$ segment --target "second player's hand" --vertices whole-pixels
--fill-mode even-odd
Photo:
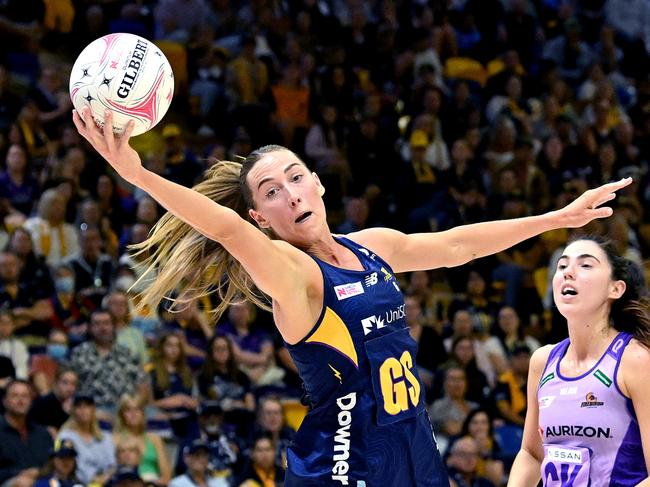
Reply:
[[[134,122],[130,121],[122,135],[117,137],[112,130],[101,130],[96,124],[88,107],[84,107],[81,111],[73,110],[73,121],[78,131],[93,147],[117,172],[121,176],[130,183],[137,184],[137,179],[142,168],[141,160],[138,154],[129,144],[129,140],[134,128]],[[106,110],[104,127],[112,127],[112,111]]]
[[[625,178],[618,181],[606,184],[596,188],[585,191],[581,196],[557,212],[562,216],[562,226],[570,228],[577,228],[585,225],[596,218],[605,218],[611,216],[613,212],[612,208],[602,205],[614,199],[617,191],[631,184],[633,178]]]

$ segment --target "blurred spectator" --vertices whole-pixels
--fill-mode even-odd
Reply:
[[[161,410],[168,418],[174,434],[178,438],[184,438],[192,434],[196,427],[196,412],[198,405],[197,399],[193,397],[194,387],[194,380],[185,355],[183,342],[179,333],[175,332],[166,332],[159,338],[153,353],[152,369],[150,373],[153,405]]]
[[[77,474],[80,480],[85,484],[92,482],[102,483],[107,479],[111,468],[116,464],[114,444],[110,434],[100,430],[96,412],[95,402],[92,396],[82,394],[78,394],[74,397],[69,419],[62,426],[57,437],[58,441],[70,440],[77,452]]]
[[[92,303],[96,309],[100,307],[102,299],[107,292],[111,282],[114,266],[111,257],[102,252],[103,244],[99,228],[82,225],[79,235],[80,251],[66,259],[66,263],[72,267],[75,275],[75,292]]]
[[[54,285],[55,291],[50,299],[54,312],[51,322],[53,327],[68,334],[71,344],[76,345],[85,339],[86,325],[82,324],[83,317],[88,311],[83,300],[75,294],[75,276],[73,268],[68,264],[59,264],[53,272],[54,276]]]
[[[255,105],[261,103],[264,95],[268,95],[269,85],[269,80],[268,69],[265,63],[258,59],[255,52],[256,44],[255,36],[249,32],[241,36],[240,44],[241,50],[240,55],[229,63],[227,72],[228,96],[232,101],[235,106]]]
[[[109,230],[105,225],[110,223],[110,229],[119,236],[125,225],[131,223],[135,209],[135,202],[132,197],[124,195],[120,188],[117,185],[113,176],[106,174],[100,174],[92,181],[97,183],[93,186],[96,200],[99,206],[102,218],[102,222],[98,227],[106,234]]]
[[[401,185],[396,193],[396,198],[401,212],[405,212],[409,222],[407,230],[412,231],[429,231],[439,226],[436,217],[444,211],[439,206],[438,192],[439,178],[437,170],[429,164],[425,157],[427,148],[429,144],[429,138],[425,131],[416,128],[410,135],[407,154],[400,172]]]
[[[295,434],[295,430],[290,426],[286,424],[282,404],[279,397],[270,395],[261,398],[258,403],[256,424],[254,424],[251,438],[254,439],[258,434],[263,433],[269,434],[276,449],[275,461],[281,465],[285,465],[286,461],[287,449]]]
[[[9,203],[12,210],[22,213],[26,217],[30,216],[35,203],[38,199],[40,190],[38,183],[32,175],[27,152],[24,147],[13,143],[8,149],[5,160],[4,170],[0,172],[0,198],[5,198]]]
[[[197,439],[182,449],[182,453],[184,461],[187,466],[187,472],[178,476],[171,480],[170,487],[227,487],[231,485],[225,478],[213,477],[210,471],[210,463],[211,449],[208,443],[201,439]]]
[[[494,396],[497,408],[501,417],[511,424],[518,425],[523,427],[527,406],[527,386],[528,370],[531,352],[526,344],[520,344],[514,348],[510,354],[509,369],[500,375],[498,382],[494,390]]]
[[[28,100],[23,103],[16,122],[18,130],[25,144],[25,147],[32,162],[39,167],[42,167],[48,157],[53,151],[52,143],[44,129],[41,122],[37,105],[33,100]]]
[[[199,390],[203,398],[218,401],[220,405],[226,412],[239,409],[243,409],[251,412],[255,410],[255,400],[251,390],[251,383],[247,376],[240,371],[234,355],[232,342],[224,335],[217,334],[211,340],[208,346],[208,354],[198,377]]]
[[[190,71],[190,86],[189,91],[191,103],[195,113],[201,122],[198,132],[214,133],[214,129],[224,122],[226,105],[225,81],[226,69],[229,54],[227,50],[213,45],[201,46],[195,46],[192,56],[195,60],[195,69]]]
[[[6,66],[0,63],[0,133],[5,133],[9,128],[11,124],[15,121],[21,105],[19,97],[10,88],[9,82],[10,78],[10,74]]]
[[[219,325],[220,332],[224,334],[232,341],[234,356],[241,369],[245,372],[254,385],[266,385],[281,382],[284,371],[275,365],[272,342],[269,336],[258,328],[253,326],[253,311],[252,304],[246,300],[231,305],[228,309],[228,321]]]
[[[505,372],[508,368],[508,356],[515,348],[523,342],[527,345],[532,354],[540,345],[539,341],[533,337],[525,333],[516,310],[511,307],[506,305],[501,308],[498,313],[496,326],[491,337],[486,340],[485,345],[485,350],[493,364],[496,372],[499,375]]]
[[[504,480],[504,464],[499,458],[500,447],[494,435],[494,430],[491,418],[487,410],[478,408],[471,411],[463,424],[460,435],[461,438],[472,438],[475,442],[478,448],[478,459],[476,472],[479,476],[487,478],[496,486],[502,485]]]
[[[57,190],[52,188],[43,192],[37,206],[37,216],[29,217],[25,223],[25,228],[30,232],[34,245],[34,250],[37,255],[44,256],[49,266],[55,266],[61,263],[63,259],[79,252],[79,241],[77,233],[74,227],[64,221],[66,201]]]
[[[405,295],[405,318],[411,337],[415,340],[418,345],[418,352],[415,360],[421,377],[429,389],[433,386],[433,376],[438,366],[445,361],[447,354],[441,337],[433,327],[425,325],[423,322],[422,304],[418,296],[412,295]]]
[[[223,429],[223,411],[217,401],[203,401],[199,409],[199,435],[186,438],[180,445],[175,471],[178,475],[184,473],[188,467],[184,453],[197,439],[207,444],[209,449],[208,467],[211,477],[218,483],[230,478],[237,463],[239,449],[231,435],[226,434]]]
[[[162,135],[165,141],[165,157],[166,163],[163,175],[168,179],[184,186],[189,187],[193,186],[201,172],[202,168],[196,158],[195,154],[185,142],[181,129],[177,124],[168,124],[163,127]]]
[[[16,379],[8,384],[3,402],[5,410],[4,416],[0,420],[0,482],[9,486],[24,487],[30,487],[38,476],[39,470],[46,462],[53,445],[52,438],[45,428],[28,419],[28,414],[32,401],[32,390],[29,383]]]
[[[141,453],[141,457],[139,463],[135,465],[138,469],[139,473],[143,480],[153,482],[160,485],[167,485],[171,478],[171,468],[164,443],[158,434],[146,431],[145,403],[141,398],[125,395],[120,401],[117,411],[115,424],[113,429],[115,438],[118,444],[126,438],[131,438],[135,441],[135,445]],[[122,464],[119,459],[117,464]]]
[[[148,384],[144,373],[136,358],[126,349],[115,343],[115,331],[111,316],[106,310],[95,310],[90,317],[89,334],[90,340],[81,344],[73,350],[70,361],[70,367],[79,374],[79,391],[92,396],[96,402],[98,407],[108,412],[113,411],[122,395],[139,393],[146,396]]]
[[[0,307],[10,310],[13,316],[14,330],[22,334],[37,334],[46,335],[47,327],[44,322],[52,317],[52,307],[40,289],[31,287],[26,283],[19,283],[20,269],[20,263],[18,257],[12,252],[0,252]]]
[[[129,466],[124,466],[116,469],[104,485],[107,487],[144,487],[147,485],[139,475],[137,469]]]
[[[117,258],[119,242],[118,237],[111,228],[109,219],[101,214],[98,202],[91,198],[86,198],[78,204],[79,210],[77,217],[77,222],[79,226],[90,227],[97,228],[104,243],[106,253],[112,258]]]
[[[488,401],[491,390],[486,375],[478,368],[472,339],[468,337],[458,337],[453,341],[448,361],[442,364],[437,370],[434,385],[434,399],[441,397],[444,380],[444,376],[448,367],[459,366],[465,370],[467,385],[467,399],[483,405]]]
[[[579,23],[574,19],[568,19],[565,23],[564,27],[565,33],[549,41],[544,47],[543,58],[554,61],[559,68],[561,76],[575,87],[593,60],[593,54],[588,45],[581,38],[581,28]]]
[[[76,461],[77,453],[71,440],[58,441],[50,455],[50,458],[39,473],[39,477],[34,484],[34,487],[50,487],[54,485],[61,487],[74,487],[80,484],[80,480],[76,477]]]
[[[458,310],[465,310],[469,312],[472,319],[472,332],[479,336],[491,328],[493,317],[494,305],[489,298],[488,292],[488,288],[485,277],[477,269],[470,269],[467,274],[467,278],[463,292],[457,295],[448,308],[448,312],[450,316],[454,316]]]
[[[253,442],[248,461],[234,485],[241,487],[249,487],[257,485],[270,486],[279,486],[283,484],[284,480],[284,470],[280,463],[277,463],[275,455],[275,446],[272,436],[268,434],[261,434],[256,436]]]
[[[148,270],[142,262],[147,255],[140,254],[135,255],[127,251],[120,256],[119,261],[120,267],[126,267],[133,271],[132,279],[128,284],[128,288],[125,283],[120,286],[115,285],[122,290],[127,291],[133,286],[133,291],[141,292],[146,285],[142,282],[136,283],[144,274]],[[134,245],[143,242],[147,237],[152,227],[148,224],[144,223],[135,223],[128,231],[125,237],[124,245]],[[143,281],[147,282],[149,279],[154,280],[156,275],[156,270],[153,269],[148,272],[147,278]],[[140,203],[144,202],[143,198]],[[120,279],[118,275],[116,279]]]
[[[352,125],[346,145],[347,151],[347,159],[349,163],[352,178],[350,194],[358,194],[367,191],[368,187],[377,186],[382,192],[386,192],[389,182],[393,176],[392,166],[397,157],[394,146],[394,138],[387,130],[382,127],[380,115],[363,114],[357,129]]]
[[[154,199],[147,195],[146,195],[138,199],[136,209],[136,222],[152,226],[157,222],[160,216],[158,203]]]
[[[24,380],[28,379],[28,364],[30,357],[28,350],[24,343],[13,335],[15,327],[13,314],[10,310],[4,309],[0,309],[0,355],[10,358],[14,366],[16,378]]]
[[[472,354],[476,362],[477,367],[485,376],[490,385],[494,383],[494,371],[491,364],[484,347],[484,343],[476,339],[474,335],[474,329],[475,321],[473,313],[466,309],[459,309],[453,313],[451,324],[452,330],[452,335],[444,340],[445,348],[449,354],[452,354],[452,349],[459,338],[469,338],[472,343],[473,352]]]
[[[454,442],[450,447],[450,451],[447,457],[446,463],[450,477],[454,482],[456,487],[495,487],[495,485],[486,478],[479,476],[477,472],[479,456],[479,451],[477,446],[472,438],[464,437]]]
[[[444,313],[439,309],[439,305],[434,294],[430,275],[428,271],[414,271],[409,274],[408,283],[404,294],[416,297],[419,301],[422,307],[423,316],[427,324],[434,326],[439,326],[439,314]]]
[[[460,433],[462,425],[470,411],[479,405],[466,399],[467,387],[467,380],[465,371],[461,367],[455,366],[451,366],[446,369],[444,381],[444,396],[440,399],[435,400],[430,408],[429,413],[436,434],[449,438],[457,435]]]
[[[64,70],[57,66],[51,65],[42,68],[38,82],[31,95],[38,110],[38,115],[45,131],[50,139],[54,139],[58,136],[60,127],[63,123],[69,121],[69,113],[72,108],[72,105],[63,74]]]
[[[69,348],[68,335],[61,329],[54,328],[50,331],[45,354],[36,354],[32,355],[30,365],[30,374],[33,383],[39,395],[44,395],[49,393],[61,366],[67,361]]]
[[[354,197],[346,200],[345,205],[345,220],[337,227],[337,232],[341,234],[347,234],[362,230],[367,227],[367,223],[369,212],[368,204],[365,198],[361,197]]]
[[[18,227],[11,234],[7,249],[15,254],[20,261],[20,266],[21,270],[20,277],[20,281],[32,286],[37,285],[42,289],[44,294],[50,294],[54,292],[54,285],[50,271],[43,257],[35,254],[34,249],[34,245],[30,233],[23,227]]]
[[[626,1],[620,0],[607,0],[604,5],[605,21],[616,30],[616,41],[625,53],[625,62],[628,74],[637,77],[641,77],[648,72],[644,67],[647,53],[650,52],[650,38],[647,31],[645,20],[650,14],[650,6],[643,0]]]
[[[130,304],[128,295],[125,291],[119,290],[112,291],[104,298],[103,307],[111,314],[116,331],[116,343],[128,349],[134,357],[138,358],[140,364],[143,366],[148,362],[148,354],[144,336],[140,330],[132,326]]]
[[[179,310],[170,311],[165,303],[161,302],[160,307],[164,330],[178,332],[183,341],[183,351],[192,370],[198,369],[204,361],[208,342],[214,332],[213,325],[211,324],[209,315],[200,308],[206,306],[196,298],[184,303],[181,298],[182,306]]]
[[[328,190],[325,197],[329,207],[340,206],[341,197],[346,196],[350,175],[349,165],[344,153],[345,125],[337,108],[333,103],[324,103],[318,109],[314,122],[306,133],[304,144],[304,152]]]
[[[142,477],[139,467],[143,460],[143,450],[142,446],[136,437],[128,435],[115,438],[115,449],[116,465],[109,475],[111,476],[116,472],[122,469],[128,468],[133,469]]]
[[[309,87],[302,78],[301,67],[295,63],[291,63],[284,67],[281,79],[273,85],[271,89],[275,103],[275,110],[276,122],[281,133],[284,141],[283,145],[287,147],[293,147],[295,138],[299,138],[300,130],[304,138],[304,132],[308,125],[309,119],[310,93]]]
[[[77,390],[78,382],[77,374],[73,370],[61,368],[57,373],[51,392],[39,396],[35,398],[29,413],[30,418],[35,422],[48,428],[53,437],[56,437],[58,431],[69,418],[74,398]]]
[[[204,0],[191,0],[187,1],[171,0],[163,0],[156,5],[154,12],[154,38],[174,41],[182,44],[186,44],[193,39],[195,32],[208,17],[209,11]]]

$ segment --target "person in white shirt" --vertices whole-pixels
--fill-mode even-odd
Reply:
[[[169,487],[227,487],[230,485],[225,477],[212,477],[209,472],[209,462],[210,448],[207,442],[201,439],[197,439],[189,445],[185,447],[183,453],[185,462],[187,466],[187,471],[183,474],[171,480]]]
[[[35,254],[44,256],[49,266],[54,267],[61,263],[67,257],[79,253],[78,235],[75,227],[64,221],[66,203],[64,198],[60,192],[53,188],[45,191],[42,195],[38,205],[37,216],[31,217],[25,221],[24,226],[30,233],[33,240]]]
[[[13,315],[10,310],[0,310],[0,355],[8,357],[12,362],[15,370],[16,378],[24,380],[28,379],[28,371],[29,353],[25,344],[20,340],[12,336],[15,328]]]

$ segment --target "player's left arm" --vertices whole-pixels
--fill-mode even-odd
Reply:
[[[642,345],[637,340],[632,340],[624,352],[619,369],[618,383],[622,392],[632,400],[639,427],[646,467],[650,473],[650,393],[650,376],[647,372],[650,368],[650,350]],[[650,487],[650,478],[646,478],[636,487]]]
[[[583,226],[594,219],[609,217],[612,213],[612,208],[601,205],[615,198],[616,191],[631,183],[631,177],[613,183],[609,183],[587,191],[564,208],[536,216],[487,222],[460,226],[443,232],[408,234],[393,230],[382,228],[367,229],[350,235],[351,239],[373,250],[388,262],[396,273],[462,265],[474,259],[498,253],[522,241],[547,231],[559,228],[574,228]]]

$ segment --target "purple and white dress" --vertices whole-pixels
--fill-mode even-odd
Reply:
[[[643,453],[639,427],[631,400],[623,395],[618,386],[616,376],[623,352],[632,337],[629,333],[622,332],[617,335],[599,361],[586,373],[577,377],[566,377],[561,374],[559,365],[569,345],[569,339],[565,339],[552,349],[541,377],[537,392],[539,411],[539,432],[542,438],[545,457],[540,469],[544,487],[620,487],[635,486],[648,476]]]

